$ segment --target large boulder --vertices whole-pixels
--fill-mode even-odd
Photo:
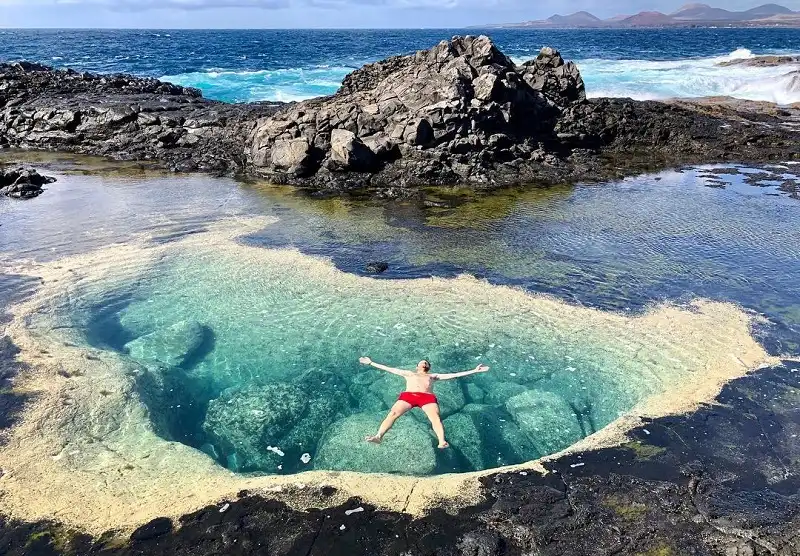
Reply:
[[[14,169],[6,169],[0,170],[0,195],[21,199],[29,199],[39,196],[43,191],[43,186],[55,182],[55,178],[43,176],[34,169],[28,168],[18,168]]]
[[[186,365],[209,338],[211,331],[206,327],[195,321],[182,321],[140,337],[126,344],[124,349],[135,359],[145,362],[161,363],[170,367],[180,367]]]
[[[482,444],[482,469],[521,463],[537,459],[543,455],[517,424],[509,414],[503,410],[492,406],[479,404],[469,404],[457,415],[463,415],[469,417],[480,436]]]
[[[316,456],[319,441],[328,426],[352,412],[346,384],[334,372],[310,371],[302,374],[292,384],[272,384],[228,389],[210,403],[203,428],[210,442],[230,468],[239,471],[264,471],[274,473],[291,473],[309,469],[309,462],[302,457],[308,453],[312,461]]]
[[[374,167],[376,159],[376,154],[369,148],[352,132],[344,129],[334,129],[331,133],[330,169],[334,170],[353,171],[369,171]]]
[[[564,398],[552,392],[537,390],[530,390],[509,399],[506,403],[506,409],[539,452],[543,455],[548,455],[566,448],[583,438],[584,434],[574,409]]]
[[[271,153],[271,163],[273,167],[294,175],[303,176],[309,171],[309,165],[311,161],[311,152],[308,140],[304,138],[299,138],[295,139],[283,139],[275,141]]]
[[[520,73],[527,84],[533,89],[540,92],[552,101],[561,106],[566,106],[577,101],[585,100],[586,96],[584,82],[576,65],[572,62],[565,62],[558,51],[549,47],[544,47],[535,59],[522,64]]]
[[[365,442],[365,437],[374,434],[385,417],[384,413],[356,414],[337,422],[330,426],[321,442],[314,465],[315,469],[333,470],[342,471],[347,470],[374,473],[392,473],[410,475],[425,475],[433,473],[436,468],[437,456],[433,437],[427,429],[413,419],[399,419],[380,445]]]
[[[367,65],[346,77],[339,93],[327,99],[316,99],[298,103],[260,121],[252,131],[249,160],[258,174],[282,182],[292,182],[301,167],[303,180],[336,183],[349,178],[354,185],[370,180],[370,175],[397,158],[420,165],[417,177],[421,179],[426,174],[452,174],[455,182],[477,171],[483,172],[499,156],[504,159],[521,155],[488,140],[499,132],[517,138],[518,148],[526,150],[525,139],[549,139],[561,107],[585,98],[582,80],[574,64],[566,64],[556,51],[546,50],[534,61],[519,67],[495,47],[488,37],[465,36],[442,42],[432,49]],[[337,172],[349,172],[351,178],[337,177]],[[406,181],[416,177],[403,175]]]
[[[487,376],[487,379],[481,380],[479,383],[485,391],[484,403],[500,407],[505,405],[506,401],[515,396],[526,392],[528,388],[518,383],[513,382],[499,381],[495,382],[489,381]]]
[[[446,437],[452,449],[457,450],[471,467],[473,471],[487,468],[487,462],[480,430],[474,419],[469,414],[459,413],[446,418],[443,422],[446,433]]]
[[[305,393],[300,387],[285,384],[269,384],[227,389],[209,404],[203,429],[210,441],[218,450],[228,467],[235,471],[268,471],[277,472],[282,457],[277,453],[267,449],[271,447],[282,450],[281,441],[306,411],[308,404]]]

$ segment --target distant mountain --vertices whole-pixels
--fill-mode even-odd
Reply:
[[[649,26],[657,27],[674,24],[675,21],[672,17],[657,11],[644,11],[621,20],[619,23],[624,26],[630,26],[634,27]]]
[[[800,27],[800,13],[776,4],[766,4],[744,11],[732,11],[700,3],[693,3],[682,6],[670,15],[655,11],[644,11],[634,15],[620,15],[603,21],[585,10],[566,16],[556,14],[547,19],[518,23],[481,26],[482,27],[547,28],[589,28],[664,27],[723,26],[771,26]]]
[[[709,21],[751,21],[771,17],[777,15],[793,14],[792,10],[782,6],[774,4],[767,4],[741,12],[734,12],[720,8],[715,8],[705,4],[690,4],[670,15],[677,20]]]
[[[566,16],[556,14],[544,21],[550,21],[553,25],[564,26],[589,26],[598,24],[602,21],[591,13],[584,11],[580,11]]]
[[[677,20],[688,21],[738,21],[742,19],[741,14],[736,14],[727,10],[719,8],[714,8],[708,5],[702,4],[694,4],[685,7],[672,14],[671,17]]]
[[[788,8],[775,4],[767,4],[750,9],[741,13],[749,19],[757,19],[766,18],[777,15],[790,15],[795,14],[800,15],[800,12],[794,12]]]

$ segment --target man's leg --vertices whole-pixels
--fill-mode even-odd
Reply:
[[[411,404],[402,400],[398,400],[391,409],[389,413],[381,425],[376,435],[366,437],[366,441],[379,444],[385,434],[393,425],[397,419],[412,408]]]
[[[438,404],[431,403],[422,407],[422,409],[430,420],[433,429],[438,439],[438,448],[443,449],[449,447],[449,444],[445,439],[444,427],[440,415],[440,410]]]

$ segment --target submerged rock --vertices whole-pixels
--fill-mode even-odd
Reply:
[[[16,168],[0,170],[0,194],[13,198],[24,199],[28,199],[36,197],[43,192],[43,186],[55,182],[55,178],[40,175],[35,169]]]
[[[384,262],[369,262],[365,267],[365,272],[373,274],[379,274],[383,273],[387,271],[389,267],[388,263]]]
[[[542,455],[552,454],[565,448],[583,438],[583,431],[572,407],[560,396],[551,392],[536,390],[530,390],[509,399],[506,403],[506,409],[512,416],[521,429]]]
[[[463,413],[458,413],[443,420],[447,439],[452,449],[457,450],[471,466],[471,470],[481,470],[487,468],[484,448],[480,430],[471,416]]]
[[[501,409],[487,405],[469,404],[457,415],[464,415],[470,418],[479,432],[483,446],[483,463],[481,469],[516,464],[537,459],[543,455],[515,422],[511,416]]]
[[[275,470],[278,464],[278,454],[267,450],[267,446],[280,447],[280,441],[300,418],[307,408],[306,396],[301,388],[285,384],[269,384],[227,389],[217,398],[209,403],[208,409],[203,429],[213,443],[228,461],[228,466],[237,471],[262,470]]]
[[[349,413],[349,400],[345,384],[331,373],[314,372],[302,374],[294,384],[266,384],[225,390],[218,398],[210,402],[203,427],[204,431],[230,469],[238,471],[258,471],[292,473],[306,466],[301,457],[308,452],[313,458],[319,441],[329,424]]]
[[[321,443],[314,465],[316,469],[335,470],[355,470],[374,473],[396,473],[410,475],[426,475],[434,472],[436,465],[436,450],[433,437],[427,429],[413,419],[400,419],[386,436],[380,446],[364,441],[366,436],[374,434],[385,417],[384,413],[353,415],[330,426]]]
[[[200,349],[206,340],[208,329],[196,321],[181,321],[170,326],[140,337],[125,345],[126,351],[135,359],[143,361],[159,362],[172,367],[179,367],[188,362],[192,355]]]
[[[485,398],[485,403],[497,406],[504,406],[507,400],[515,396],[523,393],[527,391],[526,387],[518,383],[501,381],[495,382],[490,382],[485,379],[482,383],[486,389]]]

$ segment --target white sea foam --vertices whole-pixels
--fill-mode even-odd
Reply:
[[[750,100],[775,102],[781,104],[800,102],[800,77],[795,72],[800,69],[800,64],[783,65],[774,67],[720,66],[720,63],[737,59],[753,58],[757,55],[748,49],[740,48],[725,56],[667,61],[589,59],[578,61],[590,97],[628,97],[640,100],[718,96],[728,96]]]

